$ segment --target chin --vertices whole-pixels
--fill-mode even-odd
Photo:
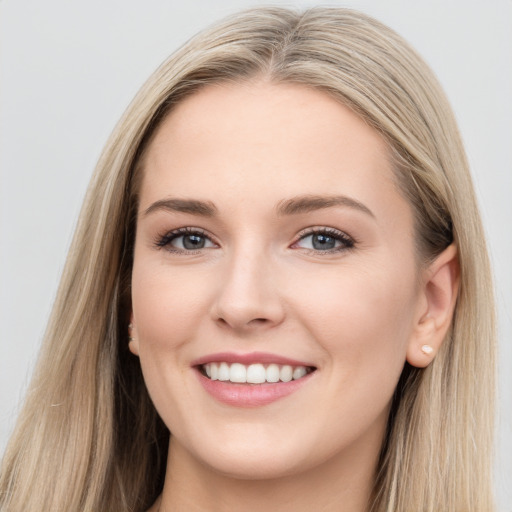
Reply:
[[[205,461],[211,470],[226,477],[242,480],[266,480],[277,479],[300,473],[308,469],[304,464],[296,460],[291,460],[287,457],[282,456],[275,452],[263,455],[259,453],[257,456],[253,453],[251,457],[225,457],[212,461]]]
[[[250,436],[224,436],[222,440],[216,441],[214,436],[208,438],[209,443],[191,447],[190,452],[199,463],[218,474],[235,479],[246,480],[261,480],[282,478],[304,472],[322,463],[322,459],[329,458],[329,453],[324,457],[315,447],[319,444],[314,442],[308,443],[306,435],[290,435],[289,431],[283,432],[277,437],[269,432],[265,433],[260,430],[257,434],[254,429]]]

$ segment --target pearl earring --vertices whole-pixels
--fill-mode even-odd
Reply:
[[[431,355],[434,350],[432,346],[428,345],[423,345],[421,348],[422,352],[426,355]]]
[[[129,338],[128,336],[129,342],[132,342],[136,340],[132,337],[132,333],[133,325],[131,322],[128,326],[128,330]]]

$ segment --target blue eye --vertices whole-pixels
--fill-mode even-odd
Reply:
[[[216,246],[209,237],[202,232],[198,230],[190,228],[182,228],[168,233],[157,240],[156,245],[159,247],[164,247],[173,252],[190,252],[212,247]]]
[[[298,241],[294,245],[294,246],[318,252],[336,252],[351,248],[354,246],[354,241],[349,236],[342,232],[331,228],[327,229],[322,229],[314,230],[302,235]]]

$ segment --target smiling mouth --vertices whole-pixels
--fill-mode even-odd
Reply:
[[[200,365],[199,364],[198,368],[202,375],[213,381],[217,380],[226,382],[242,384],[256,384],[289,382],[293,380],[298,380],[315,371],[316,367],[306,366],[298,366],[274,364],[274,363],[266,365],[258,363],[254,364],[246,365],[239,363],[214,362]]]

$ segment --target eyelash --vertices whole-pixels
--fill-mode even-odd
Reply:
[[[321,227],[312,227],[314,228],[309,228],[300,232],[297,238],[297,241],[292,244],[292,247],[297,245],[300,241],[305,239],[310,236],[320,235],[324,235],[335,240],[335,242],[341,242],[341,246],[322,250],[318,249],[305,249],[309,254],[322,255],[334,254],[350,250],[354,248],[357,242],[352,237],[341,231],[333,228]]]
[[[335,242],[341,242],[340,246],[329,249],[314,249],[302,248],[309,254],[321,255],[326,254],[332,254],[350,250],[354,248],[356,244],[355,240],[344,232],[331,228],[321,227],[323,228],[309,228],[300,232],[291,247],[296,247],[299,242],[310,236],[320,235],[324,235],[335,240]],[[207,239],[214,244],[218,245],[210,235],[200,228],[185,227],[174,230],[162,235],[158,236],[155,242],[156,248],[166,248],[170,253],[191,255],[198,254],[205,248],[187,250],[187,249],[174,248],[170,245],[174,240],[187,235],[194,235]]]
[[[215,244],[215,243],[211,236],[199,228],[186,227],[184,228],[180,228],[169,232],[163,235],[157,237],[155,244],[158,248],[166,248],[169,252],[174,253],[181,254],[185,253],[190,255],[197,254],[201,251],[202,248],[194,250],[181,249],[172,247],[171,244],[175,239],[188,235],[195,235],[209,240]]]

